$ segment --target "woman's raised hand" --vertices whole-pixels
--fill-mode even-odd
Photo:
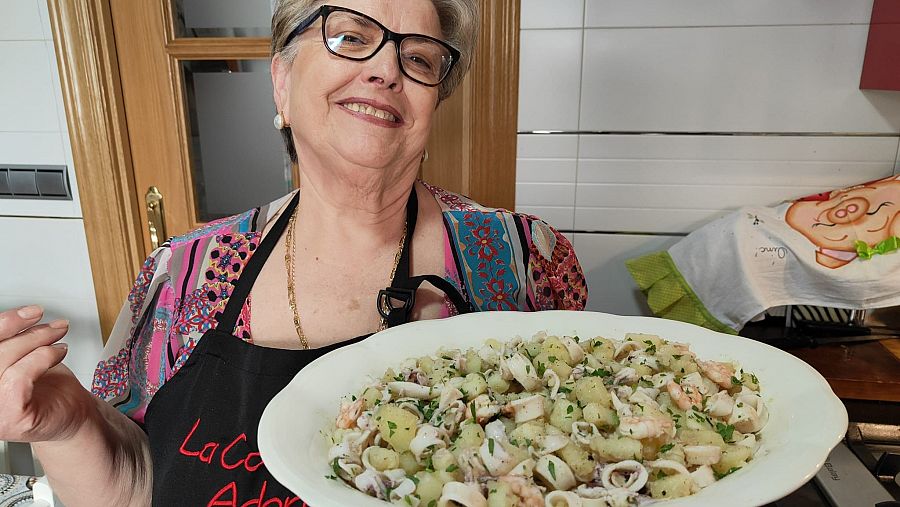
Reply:
[[[44,310],[37,306],[28,306],[0,312],[0,408],[0,440],[31,442],[61,440],[73,435],[85,421],[93,404],[90,394],[84,389],[71,371],[61,363],[67,352],[66,344],[56,343],[68,332],[68,321],[58,320],[39,325]]]

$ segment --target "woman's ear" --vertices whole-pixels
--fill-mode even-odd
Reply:
[[[275,54],[272,59],[270,68],[273,86],[273,97],[275,104],[276,112],[281,113],[285,124],[290,125],[290,116],[289,109],[291,72],[290,74],[291,65],[284,60],[280,54]]]

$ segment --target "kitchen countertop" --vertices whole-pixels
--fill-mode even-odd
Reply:
[[[889,337],[865,342],[814,344],[804,340],[785,337],[783,321],[780,328],[777,323],[765,323],[746,326],[739,334],[770,344],[786,351],[808,363],[826,378],[839,399],[900,402],[900,337]]]

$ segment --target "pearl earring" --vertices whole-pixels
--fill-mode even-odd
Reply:
[[[421,160],[422,163],[426,162],[428,160],[429,156],[427,149],[423,152],[423,154]]]
[[[274,123],[274,127],[279,130],[282,130],[285,126],[283,115],[280,112],[275,115],[273,123]]]

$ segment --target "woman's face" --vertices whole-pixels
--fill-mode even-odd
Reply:
[[[377,169],[404,168],[416,163],[424,150],[430,130],[432,116],[438,102],[438,88],[425,86],[408,79],[400,70],[395,43],[389,42],[370,59],[363,61],[352,61],[331,54],[323,44],[320,19],[297,38],[298,50],[292,65],[273,64],[276,103],[291,128],[302,168],[305,155],[314,154],[323,162],[337,156],[355,165]],[[437,13],[430,0],[333,0],[328,4],[346,7],[363,13],[377,20],[392,31],[400,33],[419,33],[442,39]]]

